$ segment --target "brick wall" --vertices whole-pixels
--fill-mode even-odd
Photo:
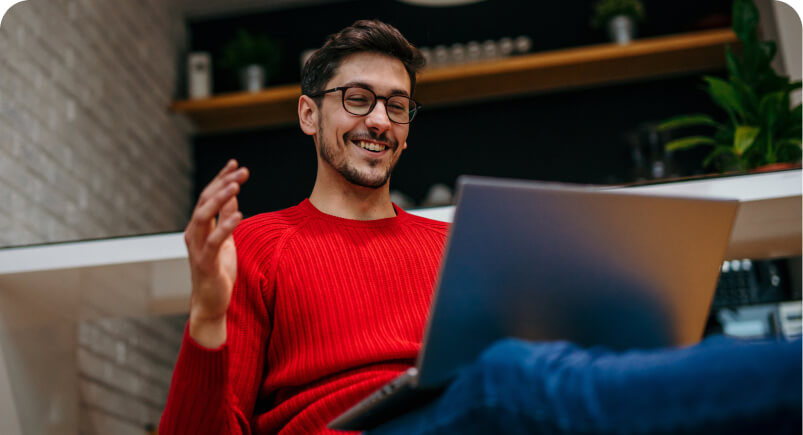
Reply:
[[[29,0],[11,8],[0,27],[0,247],[181,230],[191,209],[192,152],[184,124],[166,110],[174,94],[185,41],[185,31],[178,0]],[[112,319],[99,317],[76,326],[76,357],[80,434],[143,434],[145,425],[158,422],[169,385],[170,375],[180,340],[183,318]]]
[[[0,205],[0,247],[8,246],[179,230],[184,224],[190,207],[192,163],[188,138],[178,119],[169,114],[166,108],[175,93],[177,54],[184,43],[184,27],[174,0],[30,0],[14,6],[3,19],[0,34]]]
[[[185,316],[169,318],[102,319],[84,322],[79,326],[77,364],[79,368],[80,420],[81,434],[142,434],[145,427],[150,424],[157,426],[167,396],[172,370],[178,351],[176,343],[180,342]]]

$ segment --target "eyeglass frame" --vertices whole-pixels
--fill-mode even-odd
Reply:
[[[342,86],[333,88],[308,95],[311,98],[318,98],[333,92],[342,91],[341,96],[341,103],[345,111],[350,114],[356,116],[368,116],[374,109],[378,100],[380,99],[384,100],[385,104],[386,115],[391,122],[402,125],[409,125],[415,117],[415,116],[422,107],[417,101],[412,98],[402,94],[397,95],[383,96],[379,96],[372,90],[363,86],[350,85],[352,86]],[[345,100],[345,94],[347,90],[352,88],[356,88],[365,90],[371,93],[374,97],[373,103],[369,109],[365,114],[357,114],[352,112],[346,107]],[[399,122],[392,119],[387,106],[388,100],[394,97],[400,97],[409,99],[414,105],[414,109],[407,123]]]

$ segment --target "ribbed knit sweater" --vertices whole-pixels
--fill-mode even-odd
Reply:
[[[258,215],[241,222],[234,233],[238,262],[237,276],[227,317],[227,342],[219,348],[209,350],[195,343],[186,330],[159,430],[160,434],[299,434],[338,433],[326,429],[326,423],[415,363],[448,229],[445,223],[414,216],[395,206],[397,217],[367,221],[348,220],[321,213],[307,200],[286,210]]]

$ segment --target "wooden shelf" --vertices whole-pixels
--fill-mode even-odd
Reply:
[[[537,53],[483,62],[425,70],[420,74],[416,89],[416,99],[425,107],[451,105],[519,95],[592,86],[692,73],[725,68],[724,46],[739,41],[729,28],[704,31],[638,40],[628,45],[604,44]],[[300,85],[294,84],[270,88],[258,93],[232,93],[201,100],[178,101],[171,105],[171,110],[188,116],[201,133],[253,127],[286,125],[297,122],[297,101],[300,94]]]

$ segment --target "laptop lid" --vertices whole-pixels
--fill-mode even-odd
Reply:
[[[508,335],[531,340],[568,340],[585,346],[602,345],[617,349],[692,344],[701,338],[738,205],[736,200],[687,198],[645,193],[632,190],[606,190],[557,184],[463,176],[458,181],[457,205],[418,361],[418,388],[438,388],[451,379],[460,367],[473,361],[489,344]]]

